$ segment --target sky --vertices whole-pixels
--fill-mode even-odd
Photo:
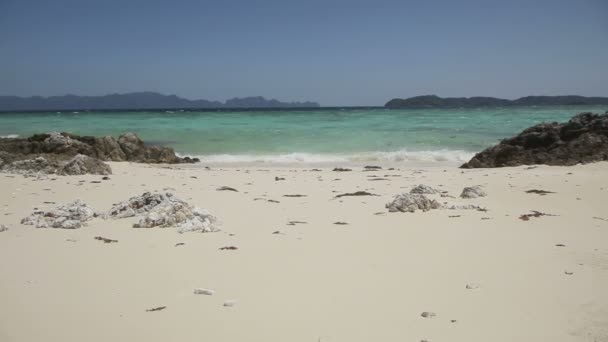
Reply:
[[[442,96],[490,96],[513,98],[529,95],[563,95],[608,96],[608,0],[414,1],[341,1],[337,0],[267,1],[178,1],[0,0],[0,95],[49,96],[69,94],[94,95],[140,91],[154,91],[188,98],[224,101],[229,98],[259,95],[284,101],[316,101],[325,106],[353,106],[382,105],[392,98],[431,94]]]

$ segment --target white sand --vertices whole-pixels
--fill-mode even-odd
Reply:
[[[262,170],[269,167],[219,170],[188,169],[176,170],[137,164],[111,163],[115,175],[99,184],[89,183],[101,176],[58,177],[54,180],[38,180],[0,173],[0,222],[11,229],[0,233],[0,341],[346,341],[608,341],[608,222],[593,217],[608,219],[608,162],[582,166],[461,170],[454,167],[373,171],[333,172],[329,168],[317,173],[299,168]],[[141,192],[173,188],[176,195],[210,211],[222,221],[222,232],[177,234],[173,228],[133,229],[135,218],[112,220],[95,219],[79,230],[38,229],[18,223],[35,208],[47,208],[79,198],[100,211]],[[424,213],[388,213],[384,206],[395,195],[421,183],[442,189],[457,197],[464,186],[481,184],[489,196],[477,199],[440,198],[446,202],[478,204],[488,208],[487,212],[468,210],[435,210]],[[333,198],[337,193],[366,190],[381,196]],[[517,217],[533,210],[554,214],[523,221]],[[543,196],[524,193],[531,188],[557,192]],[[215,290],[213,295],[194,295],[195,288]],[[370,181],[370,176],[399,175],[388,180]],[[98,235],[120,241],[106,244],[93,237]],[[220,186],[236,187],[240,192],[215,191]],[[238,251],[217,250],[224,246],[238,246]],[[304,194],[308,197],[286,198],[283,194]],[[420,317],[424,311],[436,313],[434,318]],[[308,224],[287,225],[288,221],[304,221]],[[163,311],[145,310],[166,305]],[[229,300],[235,301],[233,307],[223,306]],[[286,181],[275,181],[274,176],[285,177]],[[257,198],[279,200],[275,204]],[[338,220],[349,225],[333,225]]]

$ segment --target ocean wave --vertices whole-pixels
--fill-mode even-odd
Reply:
[[[17,138],[20,136],[17,134],[10,134],[6,135],[0,135],[0,138]]]
[[[299,164],[353,163],[355,164],[368,162],[389,163],[461,163],[470,160],[474,153],[462,150],[446,150],[416,151],[401,150],[389,152],[385,151],[366,152],[362,152],[350,154],[337,154],[303,153],[303,152],[279,154],[223,154],[201,155],[194,156],[200,159],[202,163],[223,164],[257,163],[268,164]]]

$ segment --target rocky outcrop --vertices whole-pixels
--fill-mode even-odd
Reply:
[[[97,159],[86,156],[87,155],[78,154],[57,170],[56,173],[60,175],[81,175],[85,174],[108,175],[112,173],[110,166]]]
[[[152,163],[187,163],[199,161],[195,158],[181,158],[177,156],[172,148],[159,146],[148,146],[134,133],[121,134],[118,139],[110,136],[99,137],[85,136],[80,136],[68,133],[37,134],[28,138],[0,138],[0,150],[15,155],[53,154],[71,157],[81,154],[104,161],[126,161]]]
[[[106,165],[101,161],[126,161],[146,163],[166,163],[170,164],[199,162],[198,158],[182,158],[177,156],[172,148],[167,147],[146,145],[135,133],[125,133],[117,139],[110,136],[101,137],[81,136],[68,133],[50,133],[48,134],[37,134],[28,138],[0,138],[0,170],[5,172],[26,173],[54,173],[66,175],[88,173],[105,175],[111,173],[110,167]]]
[[[53,228],[74,229],[81,228],[89,220],[96,216],[95,211],[80,200],[73,201],[75,202],[59,206],[56,208],[49,211],[45,211],[39,210],[34,212],[26,218],[22,219],[21,223],[25,225],[32,225],[38,228]]]
[[[418,194],[404,193],[394,197],[393,201],[385,205],[389,212],[414,212],[417,210],[427,211],[433,209],[438,209],[442,207],[442,205],[434,199],[430,199],[422,194]]]
[[[539,164],[567,166],[582,163],[587,163],[608,160],[608,113],[602,115],[590,113],[582,113],[575,116],[566,123],[541,123],[524,130],[517,136],[503,140],[497,145],[490,147],[474,156],[471,160],[460,167],[464,168],[485,168]]]

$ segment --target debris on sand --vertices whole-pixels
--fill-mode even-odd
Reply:
[[[234,246],[226,246],[219,248],[219,250],[238,250],[238,247]]]
[[[37,210],[27,217],[22,219],[21,223],[25,225],[33,225],[37,228],[52,228],[75,229],[80,228],[84,225],[86,225],[86,221],[90,220],[97,215],[95,211],[87,205],[82,200],[74,200],[76,201],[63,205],[61,205],[49,211]]]
[[[436,314],[432,312],[422,312],[421,315],[421,317],[426,318],[431,318],[436,317]]]
[[[379,166],[364,166],[364,170],[369,171],[380,170],[383,168]]]
[[[194,289],[193,293],[196,294],[208,295],[212,295],[216,292],[214,290],[202,288],[197,288],[195,289]]]
[[[417,210],[427,211],[433,209],[437,209],[442,208],[441,204],[435,200],[427,198],[425,195],[419,194],[404,193],[394,197],[393,201],[385,205],[387,209],[388,207],[389,212],[414,212]]]
[[[352,171],[352,169],[346,168],[337,167],[333,169],[333,171],[338,172],[345,172]]]
[[[282,177],[275,177],[275,181],[281,181],[286,179]]]
[[[347,193],[336,195],[335,198],[338,198],[348,196],[379,196],[379,195],[367,192],[368,191],[358,191],[351,193]]]
[[[10,229],[6,226],[2,224],[0,224],[0,232],[4,232],[9,230]]]
[[[466,199],[473,198],[484,197],[488,195],[482,190],[480,186],[473,186],[471,187],[465,187],[462,192],[460,196],[462,198],[468,198]]]
[[[164,310],[167,307],[165,306],[159,306],[161,307],[150,308],[152,309],[147,309],[146,312],[152,312]]]
[[[226,186],[222,186],[218,188],[215,190],[220,191],[229,191],[238,192],[238,190],[234,188]]]
[[[556,192],[536,189],[533,189],[531,190],[524,191],[527,193],[532,194],[537,194],[543,196],[547,194],[551,194]]]
[[[235,300],[226,300],[223,304],[224,307],[232,307],[236,305],[237,301]]]
[[[529,221],[531,217],[537,218],[543,216],[557,216],[555,215],[549,214],[537,211],[533,211],[529,214],[523,214],[518,218],[521,220],[525,221]]]
[[[307,195],[297,194],[285,194],[287,195],[283,195],[283,197],[291,197],[295,198],[300,197],[307,197]]]
[[[307,222],[301,221],[289,221],[287,224],[287,225],[294,226],[297,224],[307,224]]]
[[[337,225],[348,225],[348,224],[347,222],[337,221],[339,222],[335,222],[332,224]]]
[[[104,242],[105,243],[114,243],[118,242],[118,240],[108,239],[110,238],[106,238],[99,236],[94,237],[95,240],[99,240]]]

